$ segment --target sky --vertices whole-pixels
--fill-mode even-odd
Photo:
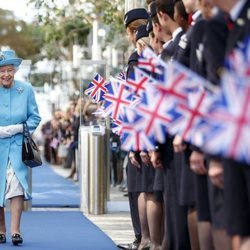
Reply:
[[[29,0],[0,0],[0,8],[5,9],[7,9],[13,11],[16,16],[21,19],[28,22],[31,22],[35,14],[35,11],[30,7],[28,7],[26,3]],[[55,2],[57,6],[64,7],[68,5],[68,0],[55,0]]]
[[[16,16],[21,19],[25,21],[31,21],[32,19],[32,11],[31,11],[27,8],[26,1],[27,0],[1,0],[0,3],[0,8],[5,9],[7,9],[13,11]]]

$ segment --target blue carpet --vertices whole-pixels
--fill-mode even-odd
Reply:
[[[80,193],[79,186],[71,181],[62,177],[54,172],[49,166],[43,164],[43,166],[32,169],[32,206],[35,207],[79,207],[80,201]]]
[[[51,211],[47,212],[24,212],[22,218],[21,230],[24,241],[24,245],[19,245],[18,248],[25,250],[115,250],[117,248],[111,239],[79,212],[54,212]],[[7,235],[7,244],[0,244],[0,249],[14,249],[9,235]],[[7,229],[9,228],[10,222],[10,215],[8,212],[6,218]]]

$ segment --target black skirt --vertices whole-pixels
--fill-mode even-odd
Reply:
[[[155,175],[153,189],[155,191],[162,191],[163,193],[164,189],[164,169],[162,168],[156,168],[155,171]]]
[[[128,192],[138,192],[137,188],[138,182],[140,182],[139,174],[140,174],[137,167],[133,165],[132,164],[129,158],[128,157],[127,172],[127,178],[128,188]]]
[[[153,192],[153,188],[155,176],[155,170],[151,164],[150,165],[146,165],[143,163],[141,163],[141,167],[142,168],[138,169],[137,176],[137,185],[136,183],[137,191],[140,192],[146,192],[151,193]]]

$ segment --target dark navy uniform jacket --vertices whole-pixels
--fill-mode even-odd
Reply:
[[[134,65],[135,67],[138,63],[138,60],[139,56],[136,50],[130,55],[130,56],[128,60],[128,65],[126,73],[126,78],[130,78],[129,77],[132,73],[133,71],[134,73]]]

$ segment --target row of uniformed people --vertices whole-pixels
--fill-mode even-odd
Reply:
[[[176,223],[169,223],[170,231],[174,231],[174,235],[177,235],[175,242],[170,237],[169,246],[170,249],[198,249],[201,247],[204,249],[212,249],[215,247],[212,243],[212,232],[210,222],[210,217],[211,213],[209,210],[208,188],[207,184],[206,171],[201,175],[197,175],[192,172],[189,166],[190,155],[192,157],[192,148],[181,141],[181,139],[178,135],[173,138],[173,146],[175,152],[173,156],[173,167],[167,172],[166,185],[168,191],[166,194],[166,200],[168,197],[173,198],[169,202],[175,205],[167,205],[168,210],[167,217],[176,216]],[[185,8],[188,14],[192,14],[192,23],[187,31],[183,36],[183,31],[167,20],[166,16],[170,16],[172,1],[166,1],[165,6],[159,5],[157,9],[160,23],[163,27],[167,27],[172,30],[173,42],[175,45],[175,49],[170,57],[175,60],[194,70],[193,66],[191,66],[197,62],[195,42],[191,44],[191,39],[192,39],[203,34],[199,32],[194,32],[194,28],[201,23],[202,17],[197,1],[184,2]],[[197,209],[200,208],[200,204],[204,204],[203,209],[198,209],[199,218],[199,222],[197,222]],[[224,234],[222,233],[217,238],[222,241]],[[175,176],[175,185],[170,182]],[[225,249],[226,249],[225,241],[222,242]],[[169,149],[167,148],[163,148],[163,152]],[[201,192],[202,196],[199,196],[199,192]],[[216,228],[214,223],[212,228]],[[197,236],[201,236],[199,241]],[[178,32],[179,36],[174,33]],[[191,245],[187,245],[189,241]],[[190,233],[187,235],[187,231]]]
[[[165,236],[166,240],[162,243],[162,249],[191,249],[191,245],[190,241],[187,216],[188,210],[188,206],[193,206],[193,200],[189,201],[189,196],[182,194],[188,190],[188,194],[192,194],[191,187],[187,187],[183,188],[183,179],[184,175],[181,176],[181,170],[188,170],[188,168],[182,168],[185,161],[185,154],[181,152],[175,153],[173,148],[174,138],[171,136],[167,136],[165,145],[159,145],[159,149],[153,153],[154,157],[152,160],[155,166],[158,167],[163,166],[164,172],[164,188],[165,226]],[[150,5],[151,9],[151,15],[153,27],[153,31],[159,38],[163,37],[165,38],[161,57],[166,62],[177,57],[176,56],[178,51],[178,45],[181,37],[184,33],[184,31],[174,19],[174,2],[154,2]],[[170,34],[170,38],[165,36]],[[180,198],[184,197],[185,201]]]
[[[173,230],[169,230],[171,236],[169,238],[165,232],[162,238],[160,233],[161,225],[160,221],[163,216],[161,216],[161,193],[166,183],[163,173],[168,168],[156,168],[155,182],[153,189],[145,189],[152,183],[154,172],[149,173],[147,165],[149,157],[145,152],[140,152],[141,159],[138,159],[139,155],[132,152],[130,152],[130,161],[128,165],[128,184],[129,196],[139,197],[130,200],[131,215],[136,235],[136,229],[138,229],[138,220],[136,220],[135,214],[138,210],[140,220],[142,241],[142,242],[138,249],[143,249],[148,247],[148,242],[151,241],[151,249],[167,249],[167,245],[171,242],[175,243],[180,241],[177,234]],[[170,31],[165,33],[165,32],[160,25],[157,16],[155,2],[150,8],[150,16],[151,20],[148,26],[148,30],[150,34],[151,47],[157,46],[163,57],[164,52],[167,58],[171,56],[166,54],[165,51],[169,42],[171,46],[178,47],[178,40],[183,33],[181,28],[178,27],[178,31],[174,33],[174,39],[172,39],[172,35]],[[134,9],[125,14],[125,26],[128,22],[127,31],[130,42],[131,40],[131,34],[135,33],[135,29],[136,24],[140,23],[141,19],[145,13],[145,10],[141,9]],[[169,206],[163,206],[166,208],[171,207],[172,212],[179,208],[183,208],[177,206],[177,200],[175,188],[175,178],[169,174],[169,181],[171,189],[174,188],[174,192],[172,191],[168,192],[174,201],[168,202]],[[165,219],[165,231],[167,232],[166,228],[175,227],[174,225],[185,223],[186,220],[184,211],[183,219],[179,216],[168,216],[168,226]],[[127,77],[133,70],[133,66],[137,64],[139,47],[138,50],[133,52],[129,59]],[[188,15],[185,13],[183,3],[176,11],[180,10],[184,15],[180,17],[182,24],[184,23],[184,27],[187,27],[187,21]],[[183,227],[186,228],[181,237],[185,237],[184,244],[189,246],[189,239],[187,227]],[[136,248],[135,244],[129,244],[127,245],[120,245],[121,248],[126,249],[131,249]],[[170,149],[170,152],[167,152],[167,163],[172,161],[173,150]],[[157,212],[153,212],[150,217],[150,208],[152,208],[152,197],[154,201],[153,206],[159,211]],[[168,140],[169,148],[172,148],[172,139]],[[141,190],[139,187],[143,181],[146,185]],[[136,212],[136,199],[139,208]],[[174,50],[173,48],[168,50],[170,54]],[[157,240],[154,236],[154,233],[158,235]],[[151,199],[144,198],[150,195]],[[148,232],[144,229],[148,227],[149,228]],[[168,209],[164,209],[165,215]],[[133,18],[140,18],[135,20],[132,21]],[[165,188],[165,195],[167,192],[167,188]],[[144,197],[142,201],[140,195]],[[134,167],[140,167],[140,170]],[[178,219],[178,223],[176,223],[176,218]],[[147,201],[144,206],[143,202]],[[149,231],[152,226],[153,230]],[[158,29],[154,29],[156,25]],[[145,205],[149,203],[149,206]],[[172,207],[173,204],[176,207]],[[183,18],[185,19],[183,23]]]
[[[208,184],[206,176],[207,170],[205,166],[204,156],[200,150],[193,147],[185,149],[186,145],[176,136],[173,141],[173,145],[176,152],[181,155],[174,154],[174,168],[173,172],[177,173],[176,178],[179,205],[186,206],[190,212],[194,203],[194,207],[198,212],[198,235],[202,236],[199,241],[200,245],[203,249],[231,249],[231,239],[233,239],[233,244],[241,244],[237,241],[249,235],[249,218],[249,190],[249,170],[246,165],[232,162],[224,164],[225,172],[230,174],[224,176],[225,180],[228,186],[223,187],[222,164],[218,167],[219,163],[216,157],[211,157],[207,158],[211,180],[214,185]],[[206,77],[214,84],[218,84],[225,56],[225,48],[232,44],[231,39],[237,44],[237,34],[240,41],[249,35],[249,16],[248,7],[249,3],[246,1],[233,1],[230,5],[221,1],[201,1],[183,1],[187,12],[192,14],[192,24],[184,36],[182,36],[177,48],[172,57],[198,73]],[[156,0],[156,6],[160,24],[167,31],[171,26],[171,21],[168,22],[171,11],[172,1],[166,1]],[[235,18],[236,13],[240,15],[242,11],[241,21],[236,22],[232,30],[232,25],[228,25],[229,13]],[[241,173],[241,168],[243,168],[241,180],[246,187],[241,190],[236,188],[229,183],[240,183],[238,179]],[[190,240],[192,248],[199,247],[195,242],[195,232],[189,227]],[[236,190],[242,192],[245,196],[239,200],[241,204],[233,201],[238,199],[230,193]],[[223,8],[214,16],[214,6],[216,5]],[[176,233],[181,235],[184,229],[181,224],[180,228],[181,232],[177,230]],[[189,161],[191,162],[190,167],[194,171],[195,175],[189,172]],[[209,230],[210,226],[208,221],[212,222],[212,230]],[[238,170],[238,177],[232,178],[234,172],[236,176]],[[246,213],[239,209],[244,206]],[[231,13],[224,12],[231,8]],[[180,211],[177,217],[185,212]],[[186,244],[183,241],[175,244]],[[171,36],[174,37],[174,32],[178,30],[177,27]],[[167,176],[172,172],[167,170]],[[168,180],[165,186],[170,186]],[[245,216],[236,216],[243,213]],[[202,16],[198,11],[202,10]],[[180,161],[184,156],[184,162]],[[231,163],[234,167],[228,167]],[[171,217],[175,213],[170,213]],[[239,235],[243,237],[233,237]],[[204,236],[208,237],[204,241]],[[239,168],[234,166],[238,164]],[[213,241],[208,238],[212,237]]]
[[[206,157],[201,150],[185,143],[177,135],[173,138],[169,136],[164,145],[159,145],[158,150],[148,153],[142,152],[140,159],[138,154],[130,153],[130,161],[128,168],[129,191],[144,198],[129,199],[135,203],[131,208],[132,221],[135,229],[135,221],[133,215],[136,205],[139,205],[139,219],[141,227],[137,223],[137,228],[141,228],[142,243],[138,249],[148,249],[147,241],[152,240],[151,249],[178,249],[231,249],[234,245],[235,249],[249,247],[250,223],[250,171],[248,165],[230,160],[219,159],[213,156]],[[249,34],[249,1],[226,1],[196,0],[188,1],[156,0],[149,4],[150,8],[150,20],[148,26],[151,47],[166,61],[171,60],[177,60],[218,86],[225,55]],[[156,190],[164,192],[165,227],[163,240],[158,244],[159,240],[152,237],[159,229],[159,220],[161,212],[151,214],[153,219],[146,224],[146,199],[145,192],[149,193],[155,202],[154,207],[160,211],[161,207],[157,195]],[[159,176],[163,177],[163,188],[155,182],[156,189],[138,189],[138,185],[151,175],[161,184]],[[141,9],[135,9],[125,14],[125,23],[132,17],[140,17],[139,13],[146,13]],[[151,159],[152,165],[158,170],[142,175],[142,173],[148,163],[148,155]],[[135,64],[138,59],[138,55],[135,51],[129,61],[129,70],[133,70],[130,65]],[[245,22],[235,22],[234,27],[228,24],[230,13],[236,21],[239,16]],[[152,226],[152,220],[158,230],[150,231],[145,230],[146,226]],[[187,13],[193,18],[191,24],[187,30]],[[120,246],[126,249],[137,249],[135,244]],[[215,6],[222,8],[215,14],[214,10]],[[128,35],[130,26],[126,24]],[[149,29],[151,21],[153,29]],[[183,12],[183,5],[187,12]],[[237,191],[243,195],[238,196]],[[142,19],[146,20],[146,14]],[[136,172],[131,175],[131,171]]]
[[[149,166],[150,165],[149,156],[143,152],[130,152],[127,169],[128,193],[130,207],[131,217],[135,235],[135,239],[134,242],[127,244],[120,244],[119,247],[123,249],[148,249],[152,246],[156,249],[160,249],[161,241],[161,234],[162,198],[160,193],[154,192],[153,188],[155,171],[154,168]],[[134,50],[128,59],[127,76],[128,77],[133,73],[135,64],[137,64],[139,56],[138,51],[136,48],[136,44],[145,37],[145,29],[149,16],[147,10],[142,8],[131,10],[125,14],[124,19],[125,26],[128,39],[134,47]],[[137,33],[138,27],[141,27],[139,31]]]

